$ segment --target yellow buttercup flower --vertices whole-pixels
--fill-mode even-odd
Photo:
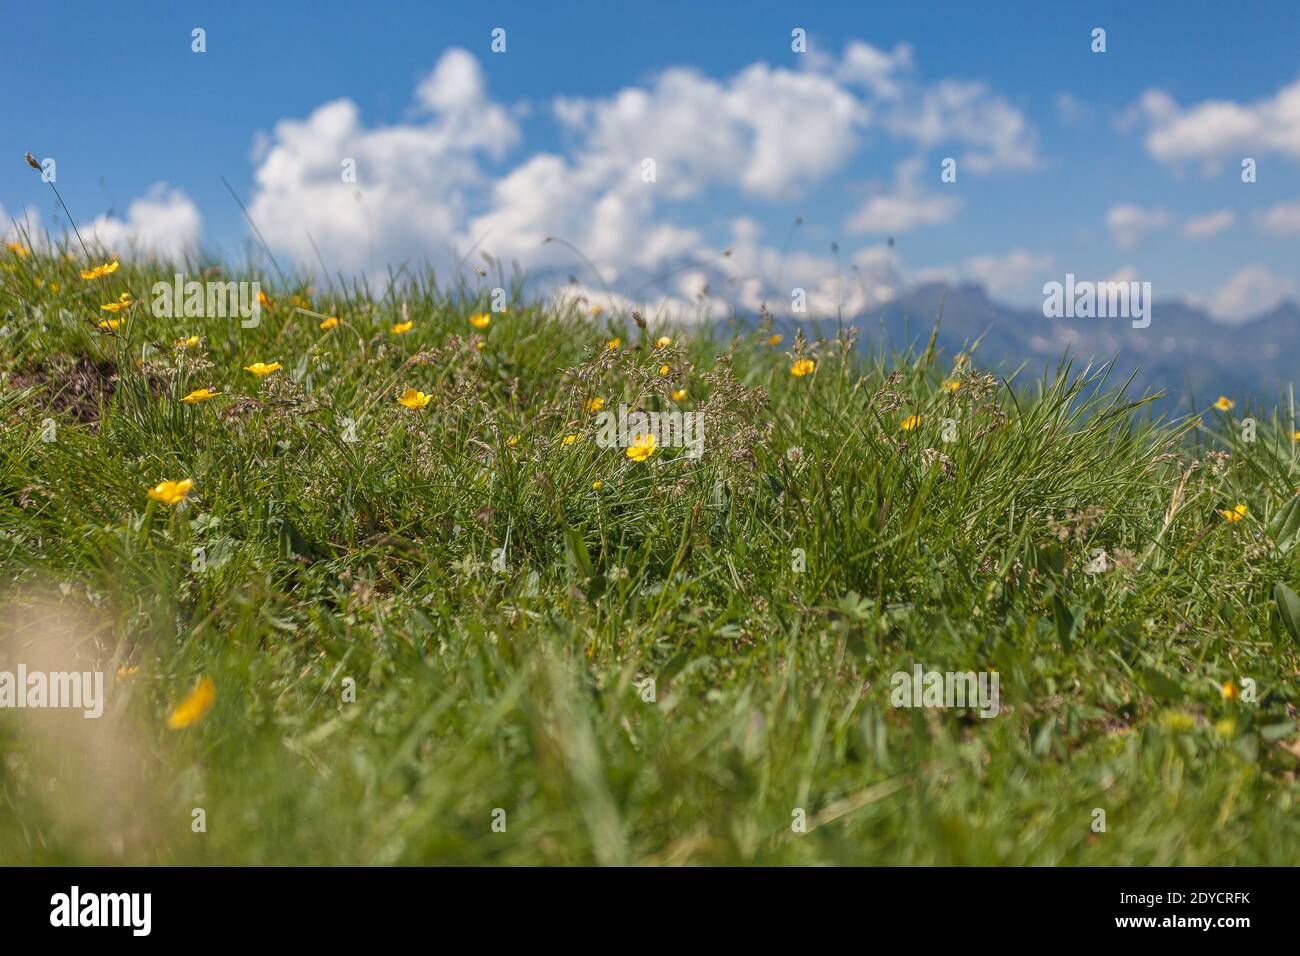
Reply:
[[[395,335],[399,335],[408,333],[413,328],[414,324],[413,320],[408,320],[408,321],[395,324],[391,327],[390,332]]]
[[[176,340],[175,345],[179,348],[197,348],[201,343],[201,337],[197,335],[194,335]]]
[[[656,450],[656,443],[653,433],[635,436],[632,445],[626,449],[626,456],[634,462],[645,462]]]
[[[947,379],[949,380],[944,380],[941,387],[945,391],[949,393],[955,393],[960,389],[962,382],[958,379]]]
[[[790,370],[791,375],[795,377],[802,377],[807,375],[815,369],[815,362],[810,359],[801,359],[794,362]]]
[[[194,390],[183,397],[180,401],[191,404],[195,404],[207,401],[221,394],[218,389],[211,387]]]
[[[771,346],[776,346],[781,344],[785,338],[780,334],[773,334],[767,338],[766,343]]]
[[[267,296],[265,292],[259,289],[258,298],[260,308],[269,310],[274,307],[272,300]]]
[[[515,434],[507,439],[507,445],[510,447],[515,447],[518,445],[521,436],[519,434]]]
[[[608,341],[606,345],[606,348],[611,351],[618,350],[621,346],[621,338],[615,338]]]
[[[115,313],[130,307],[133,303],[127,294],[125,292],[117,301],[104,304],[100,306],[101,310],[106,312]]]
[[[20,258],[27,258],[30,254],[30,250],[22,244],[14,242],[5,243],[8,249]]]
[[[281,363],[276,362],[267,364],[259,361],[245,367],[243,369],[259,377],[264,377],[281,369],[282,367]]]
[[[655,341],[655,347],[660,349],[665,348],[672,344],[672,338],[668,336],[663,336]]]
[[[1244,504],[1238,504],[1231,509],[1227,510],[1220,509],[1219,513],[1223,518],[1229,522],[1237,522],[1242,520],[1248,513],[1248,507]]]
[[[320,330],[329,330],[337,327],[341,324],[339,318],[335,316],[330,316],[321,321],[318,326]]]
[[[408,388],[397,398],[398,403],[409,409],[421,409],[425,407],[430,403],[432,396],[412,388]]]
[[[605,407],[605,399],[602,397],[595,397],[590,400],[587,405],[588,410],[594,412],[599,412]]]
[[[659,369],[659,373],[660,377],[667,377],[670,372],[670,366],[667,364],[662,364]]]
[[[488,328],[491,323],[491,315],[487,313],[479,313],[469,317],[468,322],[475,328],[480,330]]]
[[[910,431],[919,427],[922,422],[921,416],[911,415],[904,419],[901,425],[902,429],[906,431]]]
[[[1239,691],[1233,682],[1229,680],[1224,682],[1221,687],[1221,695],[1226,700],[1233,700],[1239,698]]]
[[[562,447],[571,445],[577,441],[577,434],[569,434],[564,437],[561,443]]]
[[[168,718],[167,725],[169,729],[184,729],[197,723],[212,708],[216,694],[215,687],[210,678],[202,676],[193,690],[177,705]]]
[[[603,486],[603,482],[600,480],[594,480],[592,486],[593,490],[599,491]]]
[[[149,497],[169,505],[175,505],[183,501],[193,487],[194,483],[190,478],[178,481],[167,480],[160,483],[148,491]]]
[[[119,318],[101,320],[98,324],[98,327],[103,330],[114,331],[118,329],[125,321],[125,319]]]
[[[683,400],[687,397],[687,390],[683,388],[673,391],[671,394],[672,399],[679,402]]]
[[[603,306],[598,304],[592,306],[590,313],[592,317],[598,317],[604,312]]]
[[[1225,396],[1220,396],[1214,404],[1214,408],[1221,411],[1227,411],[1232,410],[1235,406],[1235,402]]]
[[[88,280],[93,280],[116,272],[119,268],[119,262],[116,260],[111,263],[105,263],[88,270],[81,270],[80,274],[83,279]]]
[[[1300,442],[1300,430],[1298,430],[1293,433],[1292,437],[1293,441]]]

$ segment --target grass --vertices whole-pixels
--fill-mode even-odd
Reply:
[[[1300,861],[1296,619],[1280,606],[1300,583],[1300,469],[1292,412],[1255,413],[1255,441],[1242,440],[1245,407],[1166,424],[1097,369],[1000,378],[928,348],[867,354],[848,331],[832,340],[771,343],[761,327],[641,328],[633,317],[548,305],[496,276],[439,289],[431,275],[404,276],[384,295],[361,286],[272,284],[260,325],[150,316],[151,284],[199,265],[124,261],[119,272],[86,282],[66,251],[3,252],[0,353],[0,558],[5,604],[0,665],[64,645],[107,675],[108,709],[98,721],[47,711],[0,711],[0,860],[13,863],[269,864],[1294,864]],[[592,400],[704,413],[704,457],[662,447],[644,463],[595,443]],[[891,707],[891,674],[925,670],[998,672],[1002,713]],[[217,690],[213,707],[190,727],[169,729],[168,716],[204,676]],[[139,301],[117,332],[99,331],[99,306],[126,291]],[[188,477],[195,487],[180,506],[150,500],[147,488]],[[488,308],[490,287],[509,288],[509,307],[481,331],[466,320]],[[420,411],[394,401],[409,386],[434,396]],[[193,406],[178,399],[213,384],[225,394]],[[257,360],[284,366],[262,379],[241,370]],[[792,377],[793,361],[808,357],[816,370]],[[1247,504],[1239,522],[1219,512]]]

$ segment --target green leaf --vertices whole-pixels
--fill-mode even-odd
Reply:
[[[1273,594],[1282,622],[1296,643],[1300,646],[1300,596],[1284,584],[1279,583],[1274,586]]]
[[[1274,517],[1268,528],[1268,535],[1275,543],[1279,552],[1285,554],[1292,548],[1300,537],[1300,494],[1291,498],[1279,511]]]
[[[582,578],[587,579],[594,577],[594,571],[590,556],[580,533],[577,529],[570,527],[565,529],[566,549],[570,563]]]

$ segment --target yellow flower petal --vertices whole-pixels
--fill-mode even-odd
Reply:
[[[645,462],[656,450],[656,442],[653,433],[635,436],[632,445],[626,449],[626,456],[634,462]]]
[[[901,425],[902,429],[906,431],[910,431],[919,427],[922,422],[921,416],[911,415],[904,419]]]
[[[202,676],[193,690],[177,705],[168,718],[167,725],[169,729],[184,729],[197,723],[211,708],[215,700],[216,693],[214,685],[210,678]]]
[[[432,399],[432,395],[424,393],[413,388],[408,388],[397,399],[398,403],[409,409],[421,409],[427,406]]]
[[[469,317],[468,321],[474,328],[482,330],[488,328],[491,323],[491,315],[487,313],[479,313]]]
[[[249,372],[259,377],[264,377],[281,369],[282,365],[277,362],[268,364],[258,361],[249,366],[244,367],[244,370]]]
[[[320,330],[330,330],[340,325],[340,320],[336,316],[331,316],[324,319],[318,326]]]
[[[810,359],[801,359],[794,362],[790,370],[790,374],[795,377],[802,377],[807,375],[815,369],[815,362]]]
[[[1214,408],[1221,411],[1227,411],[1232,410],[1235,406],[1235,402],[1225,396],[1220,396],[1214,404]]]
[[[148,491],[148,497],[168,505],[175,505],[183,501],[193,487],[194,483],[192,479],[184,479],[179,481],[165,480]]]
[[[191,404],[195,404],[210,400],[220,394],[219,390],[209,387],[195,390],[183,397],[180,401]]]
[[[407,321],[405,322],[397,323],[391,327],[390,332],[395,335],[400,335],[408,333],[414,326],[414,321]]]

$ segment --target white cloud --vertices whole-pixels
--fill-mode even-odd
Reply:
[[[1296,295],[1297,287],[1294,281],[1273,273],[1264,266],[1257,264],[1241,268],[1222,286],[1213,293],[1208,304],[1210,312],[1218,319],[1229,322],[1240,322],[1270,310],[1286,299]]]
[[[133,250],[144,255],[178,259],[196,247],[201,233],[201,217],[196,206],[182,190],[169,188],[166,183],[156,183],[145,196],[130,201],[125,220],[102,215],[89,223],[79,225],[78,229],[88,245],[118,254]]]
[[[951,143],[961,144],[967,148],[958,158],[958,169],[982,173],[998,170],[1027,170],[1039,166],[1037,134],[1026,118],[1003,98],[992,93],[985,83],[950,80],[941,81],[926,89],[916,103],[908,103],[893,111],[885,123],[894,132],[911,138],[925,148]]]
[[[834,74],[841,82],[867,87],[878,99],[895,100],[902,96],[905,76],[912,68],[912,48],[906,44],[897,44],[892,52],[886,53],[860,40],[853,40],[848,43],[839,64],[833,67]]]
[[[1145,141],[1147,152],[1158,160],[1169,163],[1197,162],[1208,175],[1217,172],[1226,163],[1237,164],[1243,157],[1275,154],[1300,161],[1300,78],[1271,96],[1246,104],[1226,99],[1207,100],[1184,110],[1165,91],[1149,90],[1143,94],[1135,108],[1136,114],[1146,119],[1149,128]]]
[[[1151,233],[1167,228],[1171,221],[1169,214],[1163,209],[1148,209],[1132,204],[1120,204],[1111,207],[1107,213],[1107,225],[1116,244],[1122,248],[1129,249],[1137,245]]]
[[[550,104],[564,144],[550,151],[523,154],[499,174],[494,167],[521,138],[513,110],[491,100],[479,62],[464,50],[448,50],[415,89],[415,116],[392,126],[368,127],[349,98],[322,104],[304,118],[284,119],[254,143],[255,183],[250,212],[271,246],[313,270],[319,253],[330,269],[382,276],[388,264],[428,258],[445,276],[471,248],[520,265],[543,284],[571,273],[592,285],[609,284],[617,294],[659,296],[695,307],[695,282],[708,281],[707,300],[723,299],[750,309],[771,298],[779,305],[796,285],[808,290],[811,305],[846,302],[846,310],[891,298],[901,281],[894,255],[874,246],[848,252],[849,273],[841,275],[836,256],[781,252],[760,241],[760,229],[747,219],[732,223],[731,256],[709,240],[695,220],[673,221],[687,205],[726,192],[750,204],[801,198],[845,169],[875,132],[913,145],[953,147],[972,174],[1036,164],[1036,134],[1021,114],[982,84],[945,81],[926,86],[914,76],[911,48],[901,44],[888,53],[854,40],[839,58],[822,55],[791,69],[755,63],[721,79],[681,66],[662,70],[643,83],[599,97],[559,97]],[[949,221],[961,205],[956,197],[917,188],[921,163],[933,164],[937,183],[938,157],[920,157],[901,166],[894,190],[878,192],[851,219],[855,230],[893,232]],[[355,159],[357,183],[342,182],[339,163]],[[644,160],[654,160],[653,182],[643,180]],[[594,263],[598,279],[569,245]]]
[[[941,224],[951,221],[961,207],[961,201],[955,196],[923,192],[919,186],[922,163],[920,159],[913,159],[899,165],[896,175],[896,184],[892,193],[875,195],[867,200],[848,221],[847,228],[856,233],[901,234],[921,226]]]
[[[1235,225],[1237,219],[1235,211],[1228,209],[1224,209],[1197,217],[1189,220],[1184,224],[1182,232],[1184,237],[1190,239],[1208,239]]]
[[[975,256],[964,261],[958,269],[959,274],[978,281],[993,296],[1014,296],[1025,292],[1034,282],[1052,272],[1055,267],[1054,259],[1051,255],[1034,253],[1024,249],[1015,249],[1006,253]]]
[[[1260,228],[1270,234],[1282,236],[1300,233],[1300,200],[1288,203],[1279,203],[1266,210],[1259,216],[1258,221]]]
[[[482,157],[500,157],[518,138],[519,130],[504,108],[488,99],[481,67],[469,53],[455,49],[447,51],[417,89],[416,98],[422,109],[421,122],[369,129],[361,124],[357,104],[344,98],[320,106],[305,120],[281,120],[263,145],[250,214],[271,246],[290,252],[299,263],[316,264],[312,241],[331,270],[378,272],[416,256],[426,256],[436,263],[450,261],[451,244],[464,220],[467,192],[483,184]],[[355,162],[356,183],[343,182],[344,161]]]

